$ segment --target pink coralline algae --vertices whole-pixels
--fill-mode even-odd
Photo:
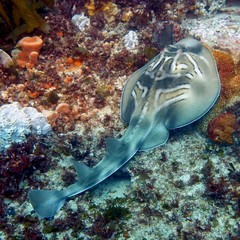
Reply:
[[[235,115],[231,113],[223,113],[218,116],[210,121],[208,125],[208,137],[213,141],[217,143],[222,143],[233,144],[234,141],[233,140],[232,134],[239,128],[239,123],[238,125],[237,119]]]

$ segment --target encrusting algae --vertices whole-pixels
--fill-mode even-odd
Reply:
[[[88,10],[88,14],[89,16],[93,16],[95,13],[96,9],[95,5],[94,0],[90,0],[90,2],[85,4],[85,8]]]
[[[109,23],[114,21],[116,16],[120,11],[117,5],[116,4],[109,1],[105,3],[104,2],[96,4],[94,0],[90,0],[89,2],[85,4],[85,9],[86,7],[89,16],[91,17],[95,15],[95,13],[100,12],[104,12],[105,18],[108,23],[109,21]]]

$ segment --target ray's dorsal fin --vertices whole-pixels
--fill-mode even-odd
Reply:
[[[89,167],[87,166],[83,163],[76,161],[72,160],[73,165],[76,171],[79,178],[79,179],[83,179],[90,175],[91,174],[93,170]]]

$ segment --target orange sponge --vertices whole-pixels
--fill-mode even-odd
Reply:
[[[33,36],[35,37],[25,37],[23,38],[17,43],[16,48],[20,48],[19,49],[15,49],[12,51],[12,55],[18,66],[23,67],[32,68],[36,63],[39,55],[40,49],[41,49],[43,44],[43,40],[39,37],[37,36]]]

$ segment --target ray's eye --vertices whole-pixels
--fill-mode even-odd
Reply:
[[[171,53],[176,53],[179,49],[179,47],[174,45],[170,45],[166,47],[167,51]]]

